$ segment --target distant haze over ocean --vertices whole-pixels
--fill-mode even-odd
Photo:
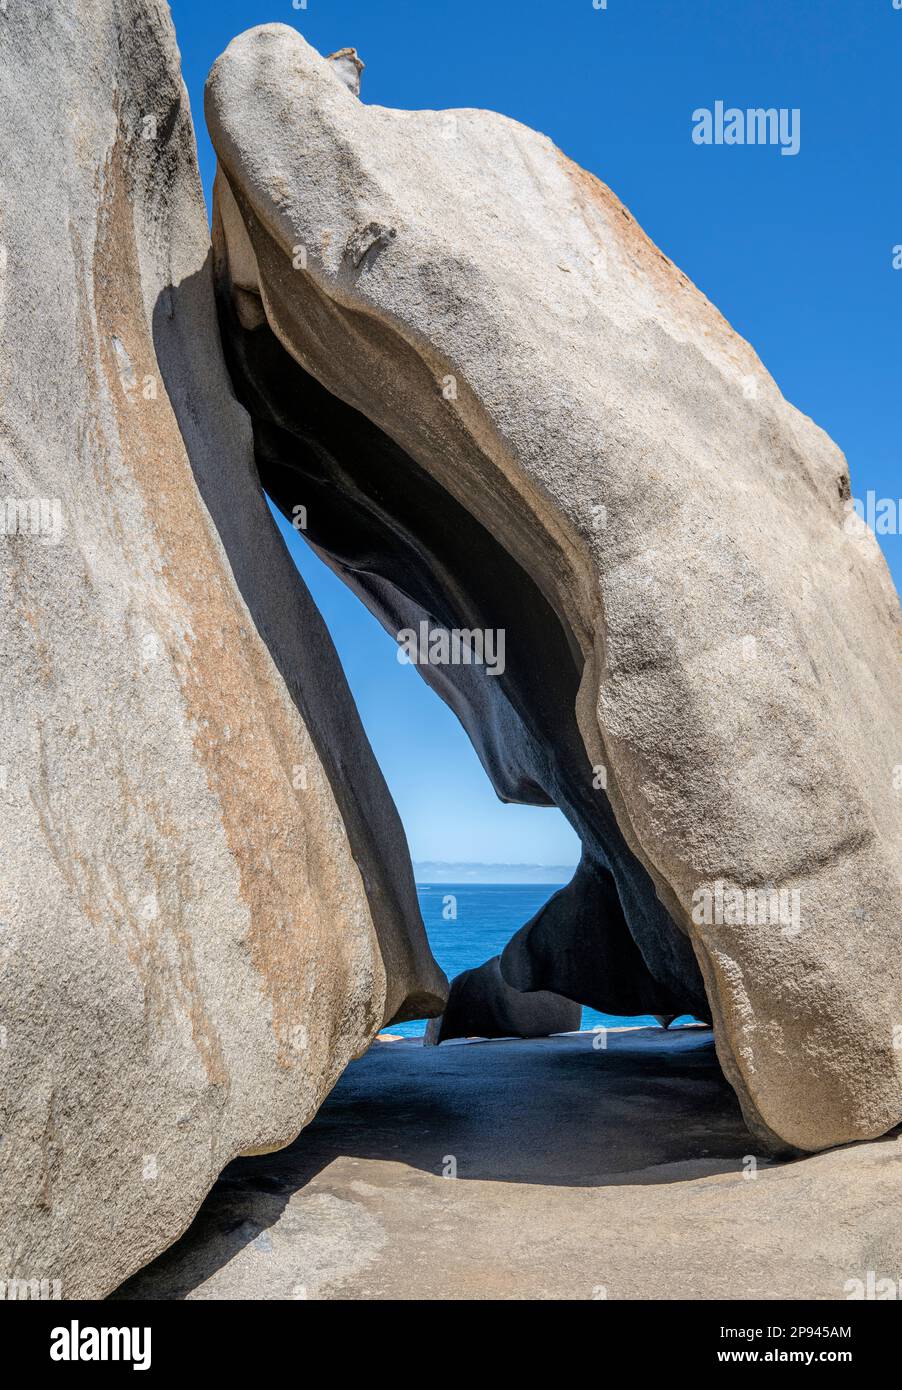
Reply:
[[[575,870],[576,865],[550,865],[430,861],[420,861],[413,864],[416,884],[540,884],[563,885],[569,881]]]

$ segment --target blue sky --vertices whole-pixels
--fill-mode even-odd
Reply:
[[[292,23],[324,54],[351,44],[364,59],[363,100],[403,108],[483,107],[497,109],[549,135],[562,149],[609,184],[651,236],[752,343],[785,395],[835,437],[849,459],[855,496],[902,498],[900,430],[902,270],[893,270],[893,247],[902,244],[902,12],[887,0],[613,0],[597,10],[591,0],[395,0],[311,0],[295,9],[290,0],[223,0],[215,5],[176,0],[172,7],[197,129],[201,174],[209,197],[215,161],[202,120],[203,84],[211,63],[234,35],[261,22]],[[391,639],[291,533],[291,548],[335,639],[355,698],[405,824],[414,860],[574,864],[578,841],[557,811],[500,805],[457,722],[411,669],[398,664]],[[802,146],[793,158],[770,146],[701,147],[691,141],[692,112],[721,100],[728,106],[800,108]],[[898,534],[880,537],[897,584],[902,584],[902,540]]]

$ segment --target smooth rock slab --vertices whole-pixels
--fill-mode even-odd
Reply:
[[[902,1266],[902,1142],[896,1137],[785,1163],[771,1162],[751,1144],[736,1101],[717,1064],[708,1029],[680,1028],[668,1033],[650,1028],[609,1033],[605,1050],[591,1032],[540,1040],[449,1044],[437,1050],[412,1041],[378,1042],[348,1069],[316,1118],[289,1150],[230,1165],[182,1241],[116,1293],[117,1298],[503,1299],[682,1298],[845,1299],[849,1280],[894,1276]],[[444,1177],[454,1159],[457,1178]]]

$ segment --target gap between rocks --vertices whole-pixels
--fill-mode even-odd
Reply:
[[[559,807],[579,835],[584,852],[574,877],[515,935],[499,960],[465,976],[453,991],[437,1038],[479,1033],[559,1031],[570,1016],[545,991],[610,1014],[711,1017],[691,943],[662,906],[649,873],[628,847],[579,733],[577,711],[584,661],[576,636],[528,572],[482,522],[377,424],[320,383],[295,360],[271,329],[261,296],[233,282],[227,266],[217,272],[218,308],[224,351],[237,396],[252,417],[256,463],[264,490],[290,522],[304,508],[303,537],[393,635],[421,628],[503,634],[503,669],[494,674],[477,664],[419,664],[419,673],[461,720],[499,797],[505,801]],[[366,367],[348,362],[348,378]]]

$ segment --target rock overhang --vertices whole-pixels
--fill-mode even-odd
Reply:
[[[900,716],[898,603],[873,537],[849,529],[846,460],[819,428],[785,402],[752,350],[642,232],[607,189],[517,122],[487,112],[400,112],[362,105],[296,31],[276,24],[239,36],[211,70],[206,114],[220,163],[214,232],[232,373],[266,397],[266,369],[247,363],[261,334],[283,381],[254,415],[258,449],[291,498],[311,456],[357,498],[373,549],[366,572],[339,534],[321,538],[321,550],[392,630],[445,604],[443,620],[487,618],[497,562],[529,586],[531,616],[544,605],[572,685],[572,709],[554,702],[551,731],[512,677],[492,706],[466,673],[424,672],[466,725],[501,793],[538,788],[576,821],[587,850],[574,886],[504,954],[509,983],[536,989],[559,978],[568,928],[581,918],[577,953],[587,954],[584,926],[606,920],[621,946],[598,972],[614,995],[630,972],[697,1010],[702,977],[722,1062],[752,1126],[772,1144],[810,1150],[883,1132],[900,1119],[900,1074],[891,1034],[900,994],[894,948],[898,929],[900,813],[888,789]],[[486,576],[436,551],[409,519],[398,547],[398,501],[373,503],[373,480],[441,489],[465,536],[488,535]],[[751,920],[722,908],[731,895],[798,903],[798,913]],[[840,746],[834,734],[853,701],[867,708],[870,733],[851,728]],[[317,391],[328,393],[331,422],[317,438]],[[356,475],[345,457],[351,432],[359,450]],[[887,967],[875,989],[873,960]],[[522,643],[535,659],[536,633]]]

